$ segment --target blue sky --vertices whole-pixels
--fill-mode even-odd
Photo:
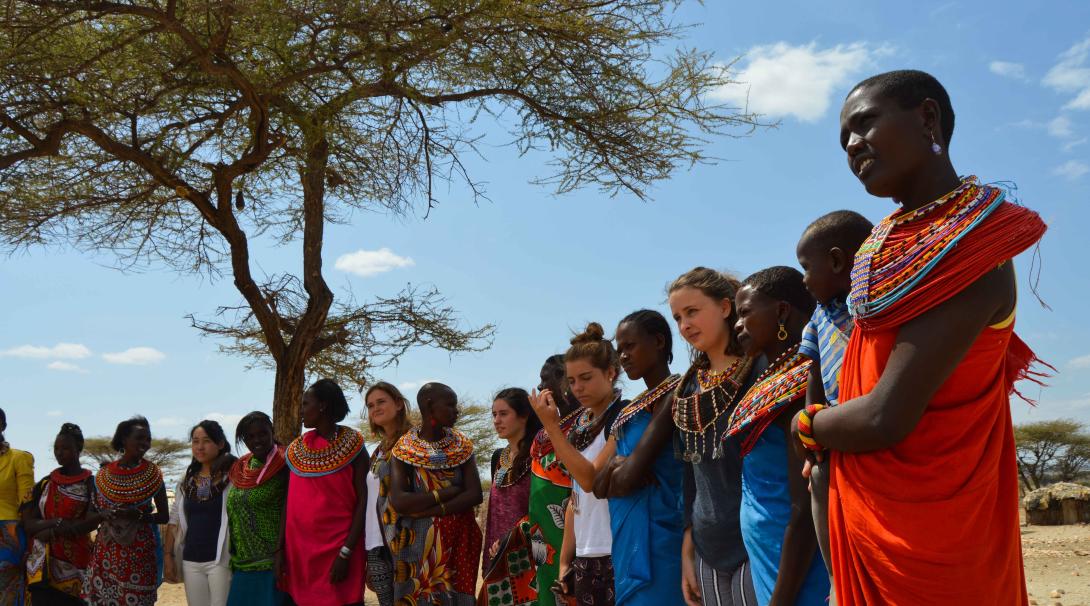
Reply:
[[[794,244],[809,220],[836,208],[856,209],[876,221],[893,209],[891,201],[870,198],[850,173],[838,142],[837,112],[844,95],[856,81],[883,70],[911,67],[933,72],[949,89],[958,119],[950,153],[958,170],[986,181],[1015,181],[1022,203],[1040,212],[1051,227],[1041,247],[1040,293],[1052,310],[1043,309],[1029,293],[1029,254],[1018,259],[1020,283],[1019,333],[1060,372],[1045,390],[1027,390],[1041,401],[1037,409],[1012,401],[1015,422],[1062,417],[1090,420],[1090,328],[1082,313],[1090,291],[1084,238],[1090,225],[1090,6],[1086,2],[1016,3],[974,3],[685,3],[677,21],[696,24],[683,43],[712,51],[724,62],[738,56],[736,79],[746,84],[717,93],[725,100],[742,99],[780,125],[743,138],[716,138],[707,151],[723,161],[681,172],[652,189],[649,202],[587,190],[559,197],[527,182],[543,173],[543,156],[517,157],[498,133],[485,132],[484,159],[471,161],[474,178],[485,182],[490,200],[475,205],[463,189],[449,191],[428,219],[359,215],[350,226],[330,228],[325,247],[327,280],[342,292],[349,286],[358,297],[393,294],[407,283],[437,286],[469,323],[496,323],[497,334],[491,351],[451,357],[441,351],[414,351],[382,377],[415,392],[415,386],[432,379],[449,383],[465,398],[485,402],[498,387],[535,385],[540,362],[548,355],[563,351],[572,332],[593,319],[612,329],[624,314],[644,306],[666,311],[664,284],[697,264],[745,274],[773,264],[795,264]],[[139,412],[151,418],[155,434],[184,438],[188,427],[204,417],[232,422],[251,409],[271,409],[272,374],[245,370],[245,361],[218,354],[216,341],[199,336],[184,317],[187,313],[208,314],[239,299],[229,280],[214,283],[154,267],[133,274],[112,270],[113,257],[77,253],[58,246],[0,259],[4,323],[0,338],[0,406],[8,412],[8,441],[37,455],[39,476],[54,466],[50,444],[61,422],[77,422],[88,435],[110,434],[117,421]],[[258,265],[269,273],[298,266],[292,249],[270,249],[256,252]],[[337,268],[341,256],[386,249],[382,254],[358,254]],[[678,342],[676,371],[687,355]],[[352,397],[354,417],[363,406]]]

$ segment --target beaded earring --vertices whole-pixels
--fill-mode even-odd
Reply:
[[[931,150],[933,154],[937,155],[941,155],[944,149],[937,143],[933,132],[930,132],[931,146]]]

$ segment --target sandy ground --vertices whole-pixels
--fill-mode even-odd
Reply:
[[[1027,582],[1032,605],[1051,606],[1058,603],[1064,606],[1090,606],[1090,526],[1084,524],[1061,526],[1023,526],[1022,539]]]
[[[1024,558],[1028,587],[1032,605],[1041,606],[1090,606],[1090,525],[1069,525],[1065,526],[1026,526],[1022,528]],[[164,585],[161,589],[158,604],[165,606],[186,606],[185,596],[181,585]],[[377,604],[373,596],[368,593],[367,604]]]

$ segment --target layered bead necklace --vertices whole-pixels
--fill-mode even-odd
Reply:
[[[619,414],[612,427],[614,433],[627,421],[640,412],[646,410],[651,412],[652,406],[668,393],[675,391],[681,382],[682,376],[675,374],[669,376],[656,386],[646,390],[635,397]]]
[[[317,477],[335,473],[352,462],[364,448],[364,440],[362,434],[348,427],[338,425],[334,436],[324,448],[313,448],[307,444],[307,440],[313,440],[320,436],[313,431],[297,438],[287,447],[285,455],[286,463],[294,474],[304,477]]]
[[[863,319],[877,315],[894,304],[917,285],[942,258],[956,246],[957,242],[1004,202],[1006,193],[1000,188],[980,185],[976,177],[965,178],[958,188],[938,199],[910,212],[896,211],[878,224],[857,252],[851,274],[852,286],[848,302],[853,317]],[[886,241],[893,229],[940,211],[940,215],[917,233],[894,243]]]
[[[96,488],[99,494],[112,503],[122,505],[141,504],[151,500],[163,485],[162,473],[157,466],[146,460],[141,460],[136,467],[129,469],[124,468],[119,461],[114,461],[102,467],[96,476],[95,481]]]
[[[413,428],[403,435],[392,450],[392,456],[414,467],[433,470],[449,469],[460,466],[473,455],[473,443],[466,435],[456,429],[447,428],[443,437],[435,442],[430,442],[421,436],[419,428]]]
[[[723,439],[747,432],[740,448],[743,456],[750,451],[763,431],[776,417],[779,411],[789,403],[805,395],[812,360],[799,353],[800,344],[796,344],[783,353],[761,373],[731,414]]]
[[[494,482],[496,486],[503,488],[516,484],[528,473],[530,466],[530,459],[528,455],[516,469],[514,465],[515,453],[517,446],[509,444],[501,451],[499,463],[496,472]]]
[[[736,360],[726,371],[718,372],[692,367],[678,383],[672,411],[674,422],[680,433],[682,458],[689,463],[700,463],[710,453],[712,459],[722,457],[722,447],[719,438],[718,421],[731,410],[731,406],[742,384],[752,368],[753,359],[746,357]],[[690,396],[683,396],[682,391],[695,380],[697,391]]]

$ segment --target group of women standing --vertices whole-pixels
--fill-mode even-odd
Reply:
[[[621,319],[611,339],[596,322],[574,337],[566,353],[546,359],[537,389],[506,388],[495,395],[491,411],[497,433],[508,445],[492,455],[488,515],[483,536],[473,514],[483,497],[473,443],[457,429],[458,397],[449,386],[430,382],[418,392],[419,423],[410,423],[406,398],[390,383],[376,383],[364,395],[372,434],[380,441],[369,455],[362,434],[340,423],[350,411],[340,387],[324,378],[303,394],[303,435],[285,447],[276,443],[269,417],[257,411],[240,421],[236,437],[250,452],[236,460],[219,424],[204,420],[191,431],[193,461],[177,488],[164,552],[157,528],[168,519],[163,475],[144,456],[151,444],[150,424],[140,416],[121,423],[112,442],[120,457],[93,476],[78,466],[82,437],[77,427],[65,424],[54,445],[60,467],[35,486],[29,456],[0,444],[0,606],[22,605],[29,579],[36,603],[153,604],[161,575],[184,581],[189,604],[340,606],[361,603],[365,583],[384,605],[692,606],[952,603],[1028,604],[1018,541],[1017,488],[1008,397],[1036,357],[1013,333],[1015,293],[1010,259],[1039,240],[1045,227],[1036,214],[1005,201],[1002,190],[956,175],[948,156],[954,113],[942,84],[924,72],[899,70],[868,79],[851,90],[841,116],[841,141],[853,172],[872,195],[895,198],[903,207],[875,227],[855,212],[825,214],[806,229],[795,253],[805,273],[784,265],[761,269],[743,280],[700,266],[677,277],[666,289],[673,322],[693,355],[684,373],[671,373],[673,334],[669,321],[656,311],[638,310]],[[647,389],[628,401],[617,387],[621,372]]]

